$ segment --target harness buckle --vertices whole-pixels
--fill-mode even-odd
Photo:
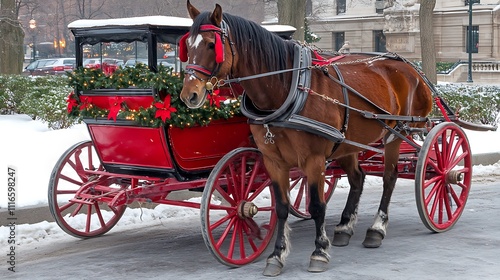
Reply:
[[[268,124],[263,124],[264,128],[266,128],[267,131],[264,137],[265,141],[263,142],[266,144],[274,144],[275,142],[274,140],[275,134],[272,133],[269,128]]]

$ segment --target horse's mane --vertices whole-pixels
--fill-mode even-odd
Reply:
[[[246,59],[245,64],[249,67],[254,68],[255,72],[269,71],[273,71],[287,68],[287,63],[293,55],[293,43],[290,41],[286,41],[275,34],[269,31],[257,24],[253,22],[237,16],[226,13],[223,13],[223,19],[229,27],[229,32],[232,36],[236,51],[245,52],[239,54],[241,59]],[[211,12],[204,12],[195,18],[190,33],[193,34],[198,34],[200,30],[200,26],[204,24],[211,24],[210,19]],[[257,69],[258,65],[267,67],[265,69]],[[260,61],[256,63],[254,61],[258,59]]]

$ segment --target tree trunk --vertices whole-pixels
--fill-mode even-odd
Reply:
[[[288,0],[278,0],[278,23],[280,24],[291,25],[297,29],[293,36],[294,39],[300,41],[304,41],[305,35],[304,26],[305,28],[305,18],[306,0],[296,0],[292,1]]]
[[[16,9],[15,0],[0,0],[0,74],[20,74],[22,70],[24,55],[23,46],[24,36],[24,32],[16,16]]]
[[[433,11],[437,0],[421,0],[420,10],[419,11],[420,33],[421,46],[422,62],[422,69],[431,82],[435,84],[437,83],[436,62],[436,58],[434,38],[433,33]]]

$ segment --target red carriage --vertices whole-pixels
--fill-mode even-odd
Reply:
[[[192,20],[170,17],[143,17],[121,20],[79,20],[69,26],[75,36],[77,67],[81,67],[84,57],[120,56],[139,61],[147,61],[147,66],[136,65],[133,69],[96,71],[86,70],[70,75],[76,88],[69,100],[71,110],[88,112],[83,117],[92,140],[76,144],[65,152],[54,167],[49,184],[49,207],[58,225],[69,234],[81,238],[96,237],[108,232],[120,219],[129,204],[146,202],[200,208],[202,235],[209,250],[220,262],[229,266],[240,266],[253,261],[262,254],[272,239],[277,221],[272,183],[264,166],[261,153],[255,147],[246,117],[232,115],[239,106],[239,89],[233,87],[222,89],[218,99],[201,113],[193,110],[183,112],[192,116],[169,123],[165,121],[180,109],[169,106],[177,96],[171,90],[180,84],[176,80],[168,80],[181,70],[181,63],[175,60],[166,71],[159,61],[164,52],[176,51],[180,39],[190,28]],[[472,167],[471,153],[467,138],[460,125],[478,129],[486,128],[461,122],[438,96],[436,102],[444,117],[431,119],[430,132],[420,130],[421,139],[408,136],[401,146],[397,169],[401,178],[414,179],[417,207],[422,221],[426,227],[435,232],[446,231],[455,224],[464,209],[471,185]],[[308,206],[310,200],[307,179],[299,169],[292,169],[289,174],[291,203],[289,212],[300,218],[311,218]],[[369,144],[359,155],[360,165],[368,175],[382,176],[384,168],[384,148],[382,142]],[[338,181],[345,174],[336,161],[327,161],[326,165],[324,194],[328,202]],[[176,199],[175,192],[186,191],[203,192],[199,202]],[[272,29],[284,37],[290,36],[294,29]],[[223,110],[213,104],[220,102],[226,109],[224,117],[209,115]],[[154,83],[166,78],[166,84]],[[196,123],[193,115],[202,115]]]

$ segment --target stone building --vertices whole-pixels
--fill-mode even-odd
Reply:
[[[421,60],[419,25],[419,0],[308,0],[309,26],[312,32],[321,37],[320,41],[314,44],[323,49],[332,50],[339,50],[345,41],[349,41],[351,52],[391,51],[396,52],[412,60]],[[468,55],[467,42],[467,31],[469,27],[468,0],[437,0],[434,12],[434,36],[436,47],[436,57],[438,61],[445,61],[454,62],[460,60],[467,60]],[[500,55],[500,0],[473,0],[473,42],[472,52],[475,60],[490,61],[500,61]],[[272,7],[267,12],[267,20],[272,20]]]

